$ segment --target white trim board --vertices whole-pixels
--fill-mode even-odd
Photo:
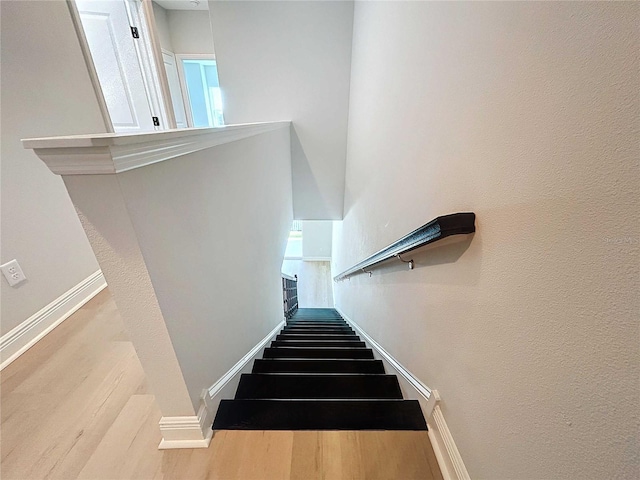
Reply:
[[[74,27],[76,32],[87,69],[96,97],[104,123],[106,131],[110,133],[115,133],[109,112],[106,103],[104,95],[91,54],[76,3],[73,1],[66,1],[67,5],[69,9]]]
[[[162,417],[159,422],[162,439],[158,447],[159,450],[170,449],[195,448],[208,448],[214,432],[206,422],[208,414],[206,406],[203,404],[200,408],[197,416]]]
[[[106,281],[101,271],[99,270],[40,310],[0,338],[0,370],[5,368],[76,311],[106,287]]]
[[[283,320],[242,358],[226,373],[208,389],[208,394],[210,398],[214,398],[219,395],[232,379],[240,373],[241,373],[242,369],[248,365],[251,360],[255,359],[257,355],[261,353],[266,346],[278,333],[285,326],[285,321]]]
[[[364,341],[370,345],[377,357],[385,362],[385,367],[390,368],[399,375],[403,392],[411,399],[417,399],[420,403],[426,417],[428,417],[433,409],[433,401],[430,389],[409,371],[361,328],[358,324],[351,319],[339,308],[335,307],[340,314],[358,333],[362,337]]]
[[[434,408],[428,422],[428,434],[441,471],[445,480],[470,480],[469,474],[464,463],[440,408],[440,398],[437,390],[432,391],[435,401]]]
[[[467,470],[440,408],[440,397],[438,391],[430,389],[391,355],[377,342],[371,337],[355,322],[346,315],[337,305],[335,308],[345,320],[362,338],[372,349],[375,357],[382,360],[387,372],[396,372],[404,395],[409,399],[415,399],[419,401],[428,424],[428,434],[441,471],[445,480],[470,480]]]
[[[304,257],[304,256],[300,259],[305,262],[329,262],[333,259],[330,257]]]
[[[162,417],[159,423],[163,438],[159,445],[158,449],[201,448],[207,448],[213,435],[212,424],[220,402],[224,398],[233,398],[242,373],[248,373],[251,369],[253,360],[262,355],[264,349],[283,327],[285,323],[284,319],[228,371],[210,387],[203,390],[200,407],[197,416],[176,417]]]
[[[23,148],[32,149],[54,174],[62,175],[105,174],[114,174],[142,167],[228,143],[280,129],[290,129],[290,121],[231,125],[212,128],[195,128],[139,133],[110,133],[27,139],[22,140]]]

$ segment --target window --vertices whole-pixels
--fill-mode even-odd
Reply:
[[[285,259],[298,259],[302,258],[302,245],[303,237],[302,226],[302,222],[298,220],[294,220],[289,236],[286,248],[285,255]]]

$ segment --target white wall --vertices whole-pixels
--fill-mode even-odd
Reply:
[[[413,272],[397,265],[339,283],[335,288],[337,305],[429,387],[438,389],[443,399],[442,409],[472,478],[636,478],[640,467],[638,444],[639,380],[639,206],[638,135],[640,128],[638,3],[497,3],[357,2],[355,16],[346,191],[345,220],[334,232],[334,275],[438,215],[461,211],[475,211],[478,231],[472,240],[414,255],[417,265]]]
[[[208,10],[168,10],[153,1],[153,9],[157,30],[162,48],[177,54],[214,54],[213,39],[209,14]]]
[[[1,178],[2,227],[1,232],[1,264],[16,257],[29,280],[17,287],[9,287],[5,279],[1,279],[1,316],[0,333],[4,334],[96,271],[98,266],[61,179],[52,174],[33,152],[22,149],[20,139],[41,136],[104,132],[105,128],[66,3],[46,1],[1,1],[1,83],[2,87]]]
[[[229,2],[209,1],[219,75],[224,97],[225,120],[228,124],[276,120],[292,120],[295,125],[292,134],[294,217],[300,220],[341,219],[343,214],[344,178],[353,10],[353,2],[285,2]]]
[[[298,279],[297,286],[298,300],[300,308],[333,308],[334,304],[333,300],[331,270],[331,265],[329,261],[309,261],[289,259],[285,259],[282,264],[282,272],[292,276],[297,275]]]
[[[117,175],[151,280],[193,403],[196,410],[203,387],[208,389],[283,319],[280,271],[292,218],[289,130],[281,129]]]
[[[174,52],[174,48],[172,42],[167,10],[155,2],[152,2],[153,12],[157,31],[161,47],[162,48],[171,52]]]
[[[332,233],[333,221],[304,221],[302,225],[302,257],[308,259],[330,259],[332,247]]]
[[[167,10],[168,23],[174,53],[179,54],[214,54],[214,48],[213,37],[211,30],[211,24],[208,11],[204,10],[195,10],[191,11],[183,10]]]
[[[119,180],[116,175],[66,175],[64,180],[102,270],[126,328],[128,336],[132,341],[150,387],[164,417],[194,416],[197,410],[192,403],[151,280],[125,200]]]

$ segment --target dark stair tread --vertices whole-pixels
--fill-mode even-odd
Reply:
[[[242,374],[235,397],[237,399],[403,399],[396,375],[363,375],[353,374],[331,375],[307,375],[303,374],[293,375]]]
[[[276,336],[276,340],[347,340],[360,341],[360,337],[354,334],[304,334],[292,333],[290,334],[286,333],[284,334],[279,334]]]
[[[312,330],[308,331],[298,330],[283,330],[278,333],[278,335],[339,335],[357,335],[356,332],[348,330],[340,331],[328,331]]]
[[[300,333],[280,333],[276,336],[276,340],[349,340],[354,342],[358,342],[362,341],[359,336],[353,334],[333,335],[328,335],[320,333],[312,333],[308,334]]]
[[[346,321],[341,317],[332,317],[310,316],[303,316],[305,317],[298,316],[294,316],[286,320],[288,321],[294,321],[303,322],[308,321],[325,322],[342,321]]]
[[[221,400],[213,425],[214,430],[230,429],[235,430],[426,430],[427,426],[419,404],[416,400],[388,400],[382,401],[362,400]]]
[[[383,364],[381,360],[360,359],[304,359],[300,360],[278,359],[255,359],[252,371],[254,373],[349,373],[372,374],[384,374],[385,372]]]
[[[327,348],[319,347],[304,348],[298,347],[283,347],[271,348],[269,347],[264,350],[263,358],[359,358],[374,359],[373,354],[371,349],[363,348],[347,348],[331,347]]]
[[[288,321],[345,321],[343,317],[339,316],[329,316],[307,315],[295,315],[288,319]]]
[[[306,307],[298,308],[295,313],[297,315],[323,315],[336,316],[340,316],[339,312],[335,308],[329,307],[311,307],[313,308]]]
[[[283,328],[309,329],[350,329],[349,325],[338,325],[338,324],[331,326],[325,324],[321,324],[303,325],[303,326],[296,324],[288,324]]]
[[[281,331],[281,333],[292,333],[317,334],[315,333],[324,334],[330,334],[332,333],[339,334],[341,333],[352,334],[356,333],[350,328],[342,327],[337,328],[317,327],[312,328],[310,327],[284,327]]]
[[[309,316],[318,317],[340,317],[340,314],[335,309],[331,308],[298,308],[293,316],[296,317],[305,317]]]
[[[343,324],[347,324],[347,322],[341,319],[329,320],[295,320],[291,319],[286,322],[288,324],[321,324],[326,325]]]
[[[302,323],[297,322],[293,323],[286,323],[285,327],[309,328],[350,328],[348,324],[344,323],[320,323],[316,322],[310,323],[312,322],[306,323],[308,322]]]
[[[271,347],[316,347],[314,346],[323,347],[338,347],[361,348],[365,348],[365,342],[356,340],[323,340],[325,339],[317,340],[291,340],[288,339],[284,340],[280,340],[272,341]]]
[[[314,317],[310,316],[304,317],[299,317],[293,316],[295,317],[288,318],[287,321],[294,322],[306,322],[310,321],[315,322],[344,322],[345,320],[341,317]]]
[[[297,319],[287,319],[285,323],[292,324],[323,324],[327,325],[338,324],[347,324],[346,320],[341,319],[323,320],[307,319],[303,320]]]

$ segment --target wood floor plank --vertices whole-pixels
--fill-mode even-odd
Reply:
[[[322,431],[322,453],[323,479],[337,479],[352,480],[364,478],[364,468],[360,452],[358,432],[350,431]]]
[[[322,432],[316,431],[295,431],[293,435],[292,456],[290,474],[290,480],[321,480],[323,477],[323,451]]]
[[[374,480],[384,480],[402,478],[409,480],[416,479],[429,479],[433,478],[427,457],[424,452],[423,446],[428,440],[428,433],[423,431],[409,432],[364,432],[357,432],[360,440],[360,450],[365,466],[364,478]]]
[[[239,458],[240,467],[238,471],[238,478],[245,478],[249,480],[285,480],[290,478],[291,461],[293,438],[293,431],[265,431],[251,432],[253,435],[244,435],[238,431],[229,432],[228,440],[239,441],[243,444],[242,454]]]
[[[153,395],[132,395],[102,439],[78,476],[79,479],[97,479],[104,478],[104,472],[108,472],[112,478],[152,478],[156,474],[162,453],[156,448],[161,438],[157,427],[157,423],[161,416]]]
[[[2,480],[69,479],[104,480],[257,480],[428,479],[442,479],[426,432],[324,431],[216,431],[208,449],[158,450],[160,411],[148,389],[145,376],[110,294],[105,289],[36,345],[2,371],[0,388],[2,442],[0,446]]]
[[[113,349],[110,361],[104,360],[85,378],[83,383],[51,405],[43,405],[37,417],[39,423],[36,428],[18,431],[23,448],[15,453],[24,461],[16,463],[28,478],[75,478],[81,469],[84,462],[89,457],[130,397],[145,379],[140,366],[134,364],[138,361],[131,346],[123,344]],[[13,469],[4,467],[3,475],[9,479],[13,473]],[[8,433],[17,429],[7,428]]]

